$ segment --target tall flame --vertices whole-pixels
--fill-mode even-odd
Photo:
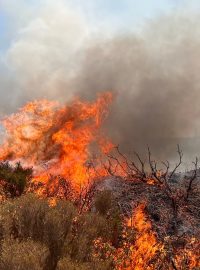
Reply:
[[[96,143],[101,151],[108,151],[113,146],[99,131],[102,123],[108,112],[108,107],[112,100],[112,94],[107,92],[98,96],[96,102],[83,102],[78,99],[74,100],[69,106],[61,106],[56,102],[52,102],[45,100],[31,102],[26,105],[17,113],[5,118],[2,122],[6,132],[6,138],[0,149],[0,160],[20,161],[29,166],[34,166],[36,169],[35,181],[39,181],[43,182],[48,180],[49,175],[58,175],[71,181],[77,187],[84,184],[88,178],[87,172],[88,168],[87,164],[90,158],[90,153],[91,145]]]

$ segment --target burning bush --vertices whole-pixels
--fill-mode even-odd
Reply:
[[[60,105],[57,103],[44,100],[32,102],[24,106],[19,112],[8,117],[1,122],[4,127],[7,135],[0,149],[0,160],[19,160],[24,163],[34,167],[35,173],[33,180],[36,183],[47,183],[51,178],[51,176],[59,175],[62,179],[67,179],[78,191],[88,182],[90,178],[95,176],[98,169],[100,174],[104,176],[104,170],[96,164],[95,169],[89,161],[92,157],[91,152],[91,148],[97,148],[100,153],[108,151],[113,146],[100,130],[102,122],[108,113],[108,106],[112,100],[112,94],[108,92],[98,96],[96,102],[84,102],[77,99],[70,104],[65,106]]]
[[[173,169],[168,162],[163,162],[161,170],[148,149],[147,165],[136,152],[136,161],[128,158],[104,136],[100,128],[102,122],[107,114],[112,97],[110,93],[105,93],[97,98],[96,102],[84,102],[77,100],[66,106],[62,106],[56,103],[47,101],[37,101],[29,103],[17,113],[5,119],[3,123],[8,134],[0,150],[0,178],[4,202],[0,206],[0,264],[4,270],[6,263],[12,269],[24,269],[63,270],[67,269],[144,270],[158,269],[163,270],[199,270],[199,232],[199,205],[199,179],[198,158],[194,163],[194,169],[185,175],[177,175],[177,170],[182,163],[182,151],[178,145],[179,160]],[[20,257],[19,249],[27,253]],[[29,252],[24,251],[30,247]]]

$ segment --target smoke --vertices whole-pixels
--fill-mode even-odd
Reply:
[[[53,1],[54,0],[43,1],[31,10],[28,4],[26,7],[25,1],[21,0],[14,5],[9,1],[3,1],[3,6],[13,22],[9,28],[11,33],[11,39],[10,46],[4,53],[1,62],[7,69],[7,75],[15,86],[12,95],[13,104],[2,103],[3,111],[11,112],[29,100],[42,98],[63,100],[63,96],[67,100],[73,94],[67,86],[67,82],[74,72],[78,61],[80,61],[80,47],[84,50],[84,44],[88,37],[88,26],[81,12],[73,9],[63,0]],[[7,96],[9,91],[13,91],[8,83],[7,87],[4,83],[1,92],[1,96]],[[21,20],[16,17],[16,13],[22,19]],[[15,13],[14,6],[19,10]]]
[[[175,151],[175,147],[177,143],[183,144],[183,149],[190,155],[198,154],[200,131],[199,119],[200,115],[200,79],[199,75],[200,65],[200,30],[198,26],[200,21],[200,15],[191,10],[187,11],[180,10],[146,22],[143,28],[136,32],[128,33],[119,36],[113,35],[107,39],[101,30],[98,37],[92,38],[92,31],[86,19],[80,11],[75,11],[60,0],[58,1],[50,1],[38,8],[36,12],[26,19],[26,23],[19,26],[15,39],[7,51],[3,60],[8,70],[6,76],[0,77],[1,87],[0,94],[2,98],[0,102],[2,112],[10,112],[27,101],[37,98],[46,98],[67,101],[75,94],[87,99],[93,99],[97,93],[104,91],[112,91],[115,98],[112,106],[110,115],[105,125],[105,129],[117,144],[118,142],[127,153],[132,149],[140,152],[146,149],[147,144],[151,147],[156,156],[163,158],[163,156],[172,158]]]
[[[127,151],[133,149],[142,152],[148,144],[159,158],[172,157],[176,151],[176,144],[180,143],[188,155],[195,155],[199,153],[198,147],[200,146],[198,139],[200,132],[200,93],[199,89],[200,85],[199,71],[200,65],[199,61],[200,55],[200,31],[198,27],[200,20],[199,14],[174,14],[161,17],[156,20],[152,21],[139,33],[115,38],[98,44],[88,49],[85,54],[85,58],[77,75],[74,79],[74,89],[77,89],[79,94],[87,98],[90,98],[100,91],[109,90],[114,91],[116,99],[111,111],[110,119],[108,119],[107,126],[111,137]]]

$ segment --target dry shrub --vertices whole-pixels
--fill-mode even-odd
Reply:
[[[56,270],[95,270],[109,270],[113,269],[113,267],[109,261],[100,261],[88,263],[78,263],[74,262],[68,257],[63,257],[59,262]]]
[[[46,269],[48,270],[55,269],[57,265],[57,263],[62,254],[62,250],[66,239],[71,227],[72,221],[75,213],[74,209],[71,204],[68,203],[64,201],[60,201],[54,207],[50,208],[48,212],[46,213],[45,222],[44,241],[49,248],[50,252],[50,254],[47,261]]]
[[[29,270],[27,269],[36,270],[43,270],[43,268],[44,264],[49,252],[48,253],[48,248],[44,245],[40,243],[35,242],[31,240],[28,240],[20,242],[15,240],[8,240],[3,242],[2,248],[2,252],[0,260],[0,269],[3,270]]]
[[[107,190],[106,190],[102,192],[101,192],[96,196],[94,206],[95,204],[96,211],[100,213],[102,215],[106,215],[111,208],[112,206],[112,200],[113,200],[111,191]]]
[[[0,214],[4,217],[2,221],[4,230],[5,237],[10,237],[22,239],[31,238],[37,241],[43,241],[45,216],[48,211],[49,207],[47,201],[39,199],[33,194],[28,194],[16,199],[6,201],[0,208]]]
[[[112,243],[115,247],[117,247],[119,243],[119,239],[122,232],[122,220],[121,213],[117,204],[116,200],[112,194],[113,193],[109,190],[105,190],[96,195],[95,202],[94,201],[95,208],[98,213],[103,216],[106,216],[107,220],[107,226],[109,226],[110,235],[110,239]]]
[[[74,232],[72,236],[72,238],[69,242],[66,242],[66,252],[69,253],[72,258],[73,259],[77,261],[82,262],[90,261],[91,259],[93,247],[93,243],[95,239],[101,237],[105,239],[108,239],[110,235],[110,231],[106,218],[99,215],[90,213],[91,214],[85,214],[81,216],[77,219],[76,223],[74,226]]]
[[[61,256],[63,245],[68,234],[70,230],[73,218],[75,214],[75,210],[71,203],[64,201],[58,202],[55,206],[51,207],[48,205],[48,201],[45,199],[40,199],[32,194],[28,194],[16,199],[5,202],[0,208],[0,212],[1,222],[3,228],[4,238],[10,238],[22,240],[31,239],[38,242],[38,241],[46,245],[49,249],[50,253],[46,261],[46,265],[45,269],[52,270],[50,269],[55,269],[58,261]]]
[[[45,245],[49,252],[45,258],[42,268],[44,270],[53,270],[57,269],[58,262],[60,269],[80,269],[97,269],[102,270],[113,269],[105,254],[107,251],[102,249],[101,255],[95,258],[95,239],[101,239],[102,243],[112,242],[113,236],[115,232],[119,217],[117,210],[113,206],[113,202],[109,203],[109,210],[106,215],[98,213],[84,213],[77,216],[77,212],[71,203],[64,201],[59,201],[53,206],[49,206],[47,199],[41,199],[31,193],[5,202],[0,206],[0,225],[2,238],[4,244],[2,254],[9,254],[4,252],[9,248],[5,243],[11,241],[12,247],[17,249],[20,244],[30,241],[30,247],[26,246],[27,250],[31,249],[31,244]],[[18,260],[23,262],[26,258],[21,257],[11,251],[9,252],[15,257],[13,261]],[[67,258],[59,261],[63,256]],[[28,266],[26,269],[35,269]],[[67,261],[66,266],[63,264]],[[116,233],[116,237],[120,236]],[[23,263],[26,267],[26,262]],[[2,263],[6,260],[4,259]]]
[[[88,270],[92,268],[89,268],[89,264],[87,263],[79,263],[73,262],[69,257],[65,257],[59,260],[58,265],[56,269],[57,270]]]

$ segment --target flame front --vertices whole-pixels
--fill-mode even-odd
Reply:
[[[78,188],[86,183],[88,179],[88,166],[87,164],[90,159],[92,143],[98,145],[100,150],[105,152],[112,148],[113,144],[106,139],[100,132],[100,127],[108,112],[108,107],[112,100],[112,94],[108,92],[98,96],[96,102],[83,102],[78,99],[74,100],[69,106],[62,106],[57,103],[44,100],[30,102],[16,113],[6,118],[2,122],[6,132],[5,140],[0,151],[0,160],[21,161],[23,164],[34,167],[35,173],[34,181],[44,182],[49,180],[50,175],[58,175],[71,181],[74,187]]]
[[[124,258],[120,264],[117,269],[120,270],[151,270],[155,269],[153,262],[156,256],[157,252],[163,248],[163,245],[158,242],[155,234],[152,229],[151,222],[147,218],[145,214],[145,204],[140,204],[136,209],[134,214],[128,221],[127,225],[131,228],[137,232],[136,237],[134,243],[130,243],[128,246],[128,251],[127,255],[124,255],[124,250],[127,250],[127,243],[125,243],[125,247],[118,251],[123,254],[120,255]],[[116,256],[119,257],[119,252]]]
[[[152,229],[150,221],[149,221],[145,215],[144,210],[145,206],[146,205],[142,204],[136,209],[136,213],[134,217],[133,224],[138,233],[137,239],[136,240],[133,246],[131,246],[131,261],[130,265],[127,269],[143,270],[148,269],[154,269],[154,267],[152,263],[153,259],[156,254],[156,252],[162,248],[162,245],[158,243],[155,234]]]

